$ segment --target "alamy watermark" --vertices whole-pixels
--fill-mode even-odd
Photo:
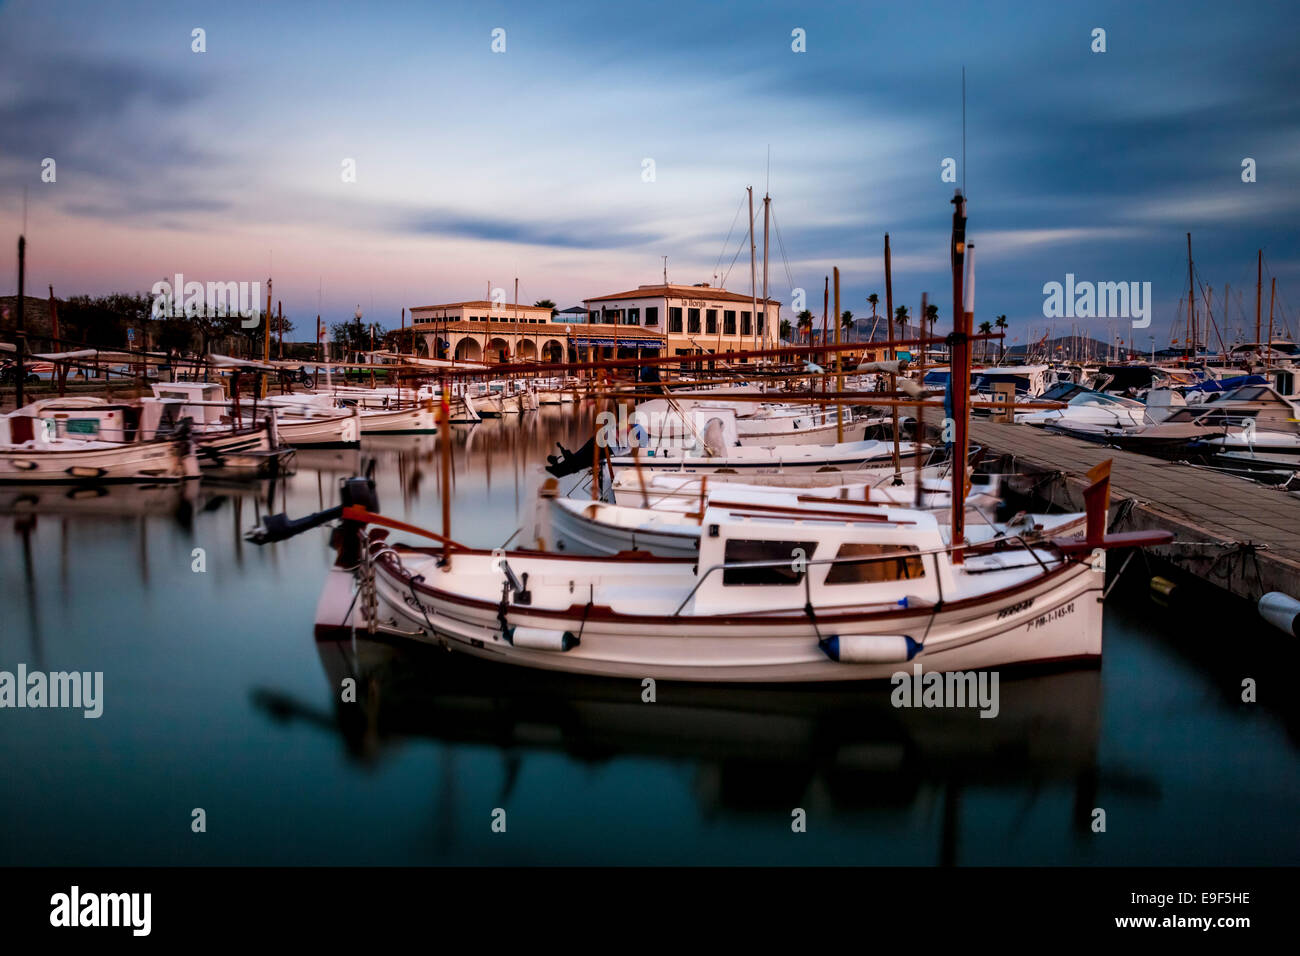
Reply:
[[[173,283],[163,279],[153,285],[151,292],[153,299],[151,319],[182,318],[187,316],[222,317],[239,316],[244,329],[258,326],[260,312],[261,290],[259,281],[202,282],[185,280],[183,274],[177,273]]]
[[[1042,286],[1044,296],[1043,313],[1044,318],[1117,318],[1132,319],[1132,328],[1147,328],[1151,321],[1152,282],[1108,282],[1076,281],[1074,273],[1066,273],[1065,282],[1049,281]]]
[[[28,671],[25,663],[19,663],[16,672],[0,670],[0,708],[82,708],[86,719],[100,718],[103,710],[103,672],[54,672]]]
[[[995,671],[923,671],[920,661],[913,663],[913,672],[898,671],[891,675],[890,681],[894,688],[891,694],[891,704],[897,708],[979,708],[981,718],[996,718],[1000,712],[999,693],[999,674]]]

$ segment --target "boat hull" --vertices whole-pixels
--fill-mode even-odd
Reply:
[[[147,483],[182,481],[199,477],[200,467],[192,445],[189,441],[131,443],[95,449],[16,449],[0,451],[0,483],[12,484],[45,483],[65,484],[134,482]]]
[[[548,670],[610,677],[715,682],[766,683],[886,680],[919,664],[923,671],[963,671],[1100,658],[1102,648],[1102,593],[1104,585],[1104,556],[1065,565],[1028,583],[973,601],[955,603],[943,609],[921,608],[819,613],[815,623],[803,615],[753,617],[742,615],[628,615],[576,604],[564,612],[509,605],[506,622],[516,635],[527,629],[568,632],[578,642],[567,651],[521,647],[505,638],[495,604],[475,601],[437,587],[441,574],[425,563],[426,578],[418,580],[389,552],[375,563],[380,625],[392,632],[484,659]],[[843,635],[901,635],[922,645],[911,658],[879,663],[846,663],[829,658],[820,639]],[[565,574],[562,557],[559,565],[545,570],[549,574]],[[492,558],[456,556],[455,561]]]

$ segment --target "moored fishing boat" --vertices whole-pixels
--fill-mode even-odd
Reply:
[[[604,676],[726,682],[785,682],[883,679],[914,659],[930,670],[959,670],[1096,658],[1101,654],[1101,608],[1106,548],[1167,542],[1166,533],[1106,535],[1107,472],[1089,487],[1086,535],[1030,542],[1003,538],[951,549],[932,514],[895,511],[873,522],[757,517],[711,507],[704,512],[698,554],[684,559],[575,556],[551,553],[464,548],[445,539],[438,549],[389,543],[387,529],[442,538],[377,513],[372,484],[360,478],[347,482],[342,506],[298,522],[270,518],[252,539],[274,541],[333,517],[343,517],[338,566],[356,569],[368,629],[442,645],[473,656],[530,667]]]
[[[188,439],[139,441],[120,443],[55,436],[54,423],[24,414],[15,413],[0,417],[0,483],[89,483],[182,481],[198,477],[200,472],[192,441]]]

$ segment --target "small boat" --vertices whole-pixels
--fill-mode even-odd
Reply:
[[[700,448],[668,447],[647,449],[645,454],[621,454],[610,458],[612,470],[637,467],[649,471],[669,471],[698,474],[721,472],[767,474],[832,471],[852,471],[892,465],[894,444],[890,442],[867,440],[853,442],[799,445],[750,445],[724,448],[717,454],[710,454],[708,447]],[[914,442],[899,442],[901,456],[908,458],[915,454]],[[930,447],[922,445],[922,453],[929,453]]]
[[[16,412],[0,417],[0,483],[95,483],[136,482],[151,483],[181,481],[199,477],[200,470],[193,443],[190,439],[137,441],[124,443],[56,436],[55,422]]]
[[[366,631],[438,644],[459,653],[525,667],[611,677],[694,681],[775,683],[886,679],[912,661],[934,672],[1098,659],[1102,650],[1102,603],[1107,549],[1168,543],[1165,531],[1107,535],[1108,463],[1087,490],[1087,532],[1081,537],[1028,542],[1003,538],[950,549],[933,514],[910,511],[867,522],[752,516],[712,507],[704,511],[698,554],[685,558],[575,556],[548,552],[475,549],[378,513],[373,482],[358,477],[345,482],[342,505],[296,521],[273,515],[248,536],[257,543],[273,542],[342,517],[337,567],[355,569]],[[427,549],[388,540],[392,530],[441,540],[441,547]],[[328,584],[321,603],[331,615],[343,601]]]
[[[694,557],[700,550],[704,516],[711,508],[716,516],[839,522],[884,522],[907,523],[916,512],[906,508],[822,499],[806,499],[797,494],[775,491],[735,495],[733,486],[713,487],[692,509],[684,500],[658,501],[654,508],[632,507],[542,493],[534,536],[539,542],[571,554],[612,555],[642,553],[665,557]],[[980,508],[968,508],[965,539],[978,544],[1002,537],[1030,538],[1072,534],[1082,529],[1084,514],[1019,515],[1010,522],[994,522]],[[946,542],[947,508],[934,512]]]

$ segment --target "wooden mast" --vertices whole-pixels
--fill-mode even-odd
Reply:
[[[885,271],[887,328],[889,341],[889,362],[897,361],[897,353],[894,343],[894,313],[892,303],[892,278],[889,234],[886,232],[884,239],[884,267]],[[902,485],[898,406],[893,404],[891,411],[893,442],[894,486]],[[889,385],[891,393],[897,393],[897,374],[892,371],[889,375]]]
[[[951,529],[950,545],[953,564],[963,563],[966,468],[968,449],[970,356],[963,286],[965,259],[966,201],[959,188],[951,201],[954,206],[951,243],[954,330],[949,385],[951,390],[953,415],[955,419],[955,440],[952,453]]]
[[[753,198],[753,186],[747,187],[749,216],[749,225],[751,256],[751,343],[752,347],[757,348],[757,340],[755,335],[757,322],[756,295],[757,278],[756,273],[756,249],[754,231]]]
[[[768,349],[768,325],[766,319],[769,291],[768,281],[769,271],[769,230],[770,208],[770,195],[764,195],[764,240],[762,296],[764,302],[763,319],[761,330],[762,349]],[[755,316],[755,323],[759,322],[756,311]]]
[[[1257,352],[1262,359],[1261,318],[1262,276],[1262,249],[1258,251],[1257,268],[1257,289],[1255,335],[1257,348]]]
[[[1270,351],[1271,353],[1271,343],[1273,335],[1274,323],[1274,307],[1276,287],[1276,276],[1273,276],[1271,280],[1270,302],[1269,315],[1268,336]]]
[[[926,433],[924,414],[924,406],[918,402],[915,413],[914,444],[914,507],[920,508],[922,504],[922,469],[923,463],[922,446]],[[926,363],[925,346],[921,345],[919,372],[920,383],[924,386]],[[928,306],[928,293],[923,292],[921,303],[922,329],[924,329],[924,322]]]
[[[1189,289],[1187,303],[1188,308],[1187,323],[1187,340],[1189,344],[1189,363],[1194,360],[1196,352],[1196,344],[1197,336],[1194,315],[1194,288],[1193,265],[1191,246],[1191,236],[1189,231],[1186,235],[1187,239],[1189,284]]]
[[[834,333],[834,343],[837,348],[834,358],[836,371],[836,393],[843,392],[843,377],[841,371],[841,353],[837,350],[841,343],[841,314],[840,291],[840,278],[838,266],[833,268],[834,282],[834,302],[835,306]],[[837,442],[843,442],[843,406],[837,405],[836,409],[837,425]]]

